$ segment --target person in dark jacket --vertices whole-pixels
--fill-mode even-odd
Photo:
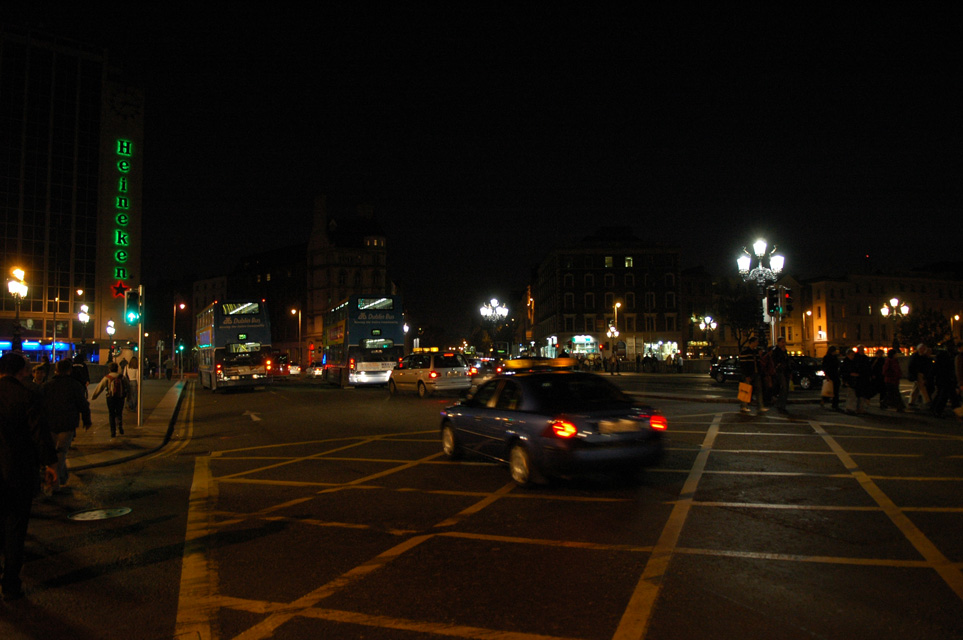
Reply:
[[[76,434],[77,423],[82,419],[84,428],[88,429],[91,425],[91,416],[89,404],[84,387],[71,376],[73,363],[67,358],[56,363],[56,374],[53,379],[45,384],[42,391],[44,416],[54,439],[57,453],[57,484],[61,487],[66,484],[69,475],[66,463],[67,454]]]
[[[915,408],[919,402],[921,406],[929,406],[931,402],[931,397],[927,385],[927,380],[932,362],[929,355],[929,349],[925,343],[920,343],[910,357],[908,367],[908,378],[913,384],[909,404],[910,408]]]
[[[0,547],[3,557],[3,570],[0,579],[3,600],[13,600],[24,596],[21,579],[25,541],[33,498],[38,486],[40,468],[55,463],[56,456],[49,430],[44,423],[41,407],[32,394],[26,389],[21,380],[25,376],[26,362],[23,356],[16,352],[7,352],[0,359]]]
[[[763,403],[762,381],[760,363],[760,354],[758,346],[758,337],[752,336],[739,356],[740,370],[744,382],[753,386],[751,403],[742,403],[741,410],[744,414],[750,412],[749,404],[756,401],[759,413],[767,411]]]
[[[846,391],[846,413],[852,415],[864,412],[863,405],[863,401],[860,391],[864,384],[861,379],[864,374],[863,369],[857,359],[857,349],[848,349],[842,362],[840,368],[840,376],[841,382]],[[870,368],[866,367],[867,372]]]
[[[836,346],[830,346],[822,361],[822,367],[827,379],[831,380],[833,385],[833,392],[831,406],[833,410],[839,411],[840,383],[840,364]],[[823,406],[822,400],[820,405]]]
[[[73,366],[71,372],[72,377],[82,384],[84,388],[86,397],[90,379],[89,370],[86,363],[84,354],[80,352],[73,357]]]
[[[937,417],[941,418],[948,401],[953,409],[961,405],[958,396],[958,383],[956,378],[954,361],[957,355],[955,342],[949,341],[937,352],[933,368],[933,374],[936,392],[932,402],[930,412]]]
[[[785,338],[781,336],[777,340],[776,345],[770,355],[775,372],[774,378],[775,380],[774,388],[775,395],[775,406],[780,413],[787,413],[787,407],[789,384],[791,377],[791,361],[787,351]]]
[[[904,405],[899,386],[902,376],[902,372],[898,357],[898,351],[894,349],[890,349],[885,360],[883,367],[883,376],[886,392],[887,400],[887,404],[892,405],[899,412],[904,412]]]

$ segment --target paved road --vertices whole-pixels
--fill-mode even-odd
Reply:
[[[122,475],[125,465],[79,472],[84,483],[72,500],[135,505],[132,515],[90,525],[84,536],[100,570],[66,569],[62,562],[84,563],[59,531],[66,525],[53,516],[32,527],[34,558],[26,570],[33,613],[54,611],[73,637],[354,638],[466,637],[471,638],[963,638],[963,491],[963,433],[954,422],[874,411],[863,418],[823,411],[811,403],[793,404],[789,416],[744,417],[731,402],[706,402],[700,393],[688,399],[653,398],[670,419],[669,456],[636,485],[605,478],[568,480],[528,491],[512,486],[505,468],[475,459],[452,463],[442,458],[436,432],[439,411],[447,399],[390,398],[381,390],[342,390],[306,385],[274,388],[263,393],[216,396],[188,388],[171,441],[157,458],[138,463],[136,477]],[[101,606],[107,592],[124,605],[112,627],[90,616],[92,600]]]

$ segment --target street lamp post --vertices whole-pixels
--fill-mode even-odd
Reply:
[[[899,318],[909,314],[910,308],[905,302],[893,297],[888,302],[884,302],[880,310],[881,316],[893,319],[893,348],[898,354],[900,351],[900,347],[897,335],[897,329]]]
[[[170,359],[174,362],[176,353],[176,314],[178,309],[183,310],[187,306],[183,303],[177,303],[175,302],[173,306],[172,334]],[[183,379],[183,357],[181,357],[181,379]]]
[[[80,312],[78,314],[78,320],[82,323],[81,340],[81,345],[84,345],[85,341],[85,337],[86,327],[90,319],[89,313],[89,308],[86,304],[82,304],[80,308]]]
[[[108,362],[112,362],[114,357],[113,348],[113,337],[116,331],[114,322],[112,319],[107,321],[107,325],[105,330],[108,335],[110,340],[110,344],[108,346]]]
[[[507,317],[508,313],[508,309],[495,298],[493,298],[488,302],[483,304],[479,311],[484,319],[491,323],[492,327],[491,336],[492,347],[490,348],[494,354],[495,333],[497,329],[499,322]]]
[[[718,325],[717,321],[710,316],[705,316],[701,317],[693,317],[693,322],[698,322],[698,326],[701,331],[703,331],[703,336],[710,356],[712,356],[709,339],[709,333],[715,330]]]
[[[775,247],[768,251],[767,242],[763,239],[758,239],[753,245],[753,254],[749,253],[748,249],[743,249],[744,254],[737,259],[737,263],[739,272],[745,282],[754,282],[757,286],[757,295],[761,305],[765,295],[766,286],[777,281],[779,273],[783,270],[785,259],[782,255],[775,254]],[[772,340],[774,345],[775,341],[776,322],[772,319]],[[763,321],[760,325],[760,331],[763,336],[766,331],[766,325]],[[753,260],[755,256],[755,267]]]
[[[303,366],[302,351],[302,345],[301,330],[302,320],[301,309],[300,308],[296,309],[290,309],[292,315],[297,315],[298,321],[298,364]]]
[[[18,267],[14,267],[11,272],[15,279],[8,281],[8,290],[15,300],[15,319],[13,329],[13,341],[12,346],[14,351],[22,351],[22,343],[20,317],[20,310],[22,301],[26,296],[28,292],[28,287],[24,281],[25,274],[24,270]]]

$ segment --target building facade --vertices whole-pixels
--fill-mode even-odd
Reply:
[[[123,323],[125,292],[141,284],[141,274],[144,94],[141,90],[126,85],[108,64],[105,50],[0,24],[0,201],[4,280],[10,280],[13,267],[23,269],[27,295],[18,301],[5,288],[0,313],[0,350],[10,349],[14,333],[22,337],[26,354],[36,361],[43,354],[84,347],[96,360],[111,342],[136,341],[136,327]],[[89,321],[80,322],[81,305],[87,305]],[[107,335],[108,321],[113,321],[114,336]],[[13,330],[14,319],[19,316],[19,330]]]
[[[321,350],[324,314],[353,294],[375,294],[396,295],[398,291],[388,276],[386,237],[370,206],[359,206],[354,216],[329,215],[326,198],[322,196],[315,199],[314,222],[307,249],[307,283],[303,322],[304,339],[308,346],[309,358]]]
[[[682,336],[682,311],[680,305],[680,249],[672,247],[657,247],[640,241],[628,228],[601,228],[597,234],[586,238],[574,245],[553,250],[538,266],[532,288],[532,340],[538,355],[553,357],[564,352],[583,358],[610,357],[613,352],[630,361],[647,355],[661,362],[679,353]]]

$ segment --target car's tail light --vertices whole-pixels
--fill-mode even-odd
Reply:
[[[572,438],[577,435],[578,431],[577,427],[569,421],[558,419],[551,422],[543,435],[550,437],[556,437],[564,439]]]
[[[475,376],[478,374],[478,370],[476,366],[475,368],[474,366],[470,368],[469,373],[470,376]]]
[[[649,419],[649,423],[651,428],[657,430],[667,430],[667,421],[665,417],[659,414],[653,414]]]
[[[349,370],[355,370],[356,366],[356,363],[355,358],[351,358],[350,357],[348,366]]]
[[[439,377],[438,371],[432,370],[428,373],[428,377],[431,379],[435,379]]]

